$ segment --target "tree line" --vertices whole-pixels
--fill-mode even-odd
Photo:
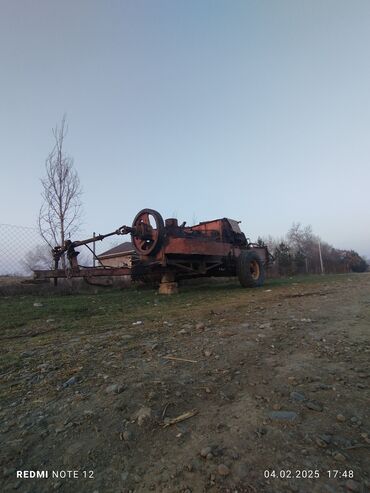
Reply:
[[[314,234],[311,226],[302,226],[301,223],[294,223],[284,238],[274,238],[270,236],[266,238],[259,238],[257,242],[261,245],[266,245],[274,258],[274,263],[271,269],[271,274],[286,276],[301,274],[363,272],[367,270],[368,266],[366,259],[362,257],[354,250],[344,250],[336,248],[324,241]]]

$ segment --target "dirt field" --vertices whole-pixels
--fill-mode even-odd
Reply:
[[[69,296],[10,296],[0,298],[1,321],[1,491],[106,493],[133,492],[189,493],[206,492],[366,492],[370,485],[370,385],[370,273],[290,281],[284,284],[271,282],[261,289],[243,290],[236,284],[187,287],[178,295],[162,297],[151,291],[101,291]],[[48,471],[49,478],[39,479],[17,478],[17,471]],[[56,478],[51,475],[73,474],[62,471],[73,471],[78,478]]]

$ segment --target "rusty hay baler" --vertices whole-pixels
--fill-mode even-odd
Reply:
[[[55,285],[58,278],[80,277],[93,284],[98,278],[130,275],[132,280],[154,281],[160,283],[159,293],[172,293],[177,291],[177,281],[184,278],[219,276],[237,276],[243,287],[257,287],[264,284],[265,270],[271,258],[266,246],[252,243],[246,237],[240,230],[238,221],[226,218],[202,222],[193,226],[186,226],[185,222],[179,225],[177,219],[171,218],[164,220],[158,212],[152,209],[143,209],[136,216],[131,227],[123,226],[108,234],[96,236],[82,241],[66,241],[64,245],[55,247],[53,251],[55,269],[47,271],[35,271],[35,279],[54,279]],[[81,267],[77,259],[79,253],[75,248],[115,235],[125,235],[130,234],[135,255],[131,267],[109,267],[102,265],[98,267]],[[68,268],[59,269],[60,260],[65,253],[68,260]]]

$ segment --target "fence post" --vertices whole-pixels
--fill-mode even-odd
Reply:
[[[95,245],[96,243],[94,239],[93,244],[93,265],[94,269],[96,265],[96,256]],[[95,238],[96,234],[97,233],[93,232],[93,238]]]

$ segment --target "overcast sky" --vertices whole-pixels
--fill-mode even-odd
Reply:
[[[40,178],[44,173],[45,158],[53,146],[52,129],[66,112],[69,125],[66,150],[73,158],[83,186],[84,224],[79,237],[89,236],[93,230],[103,234],[131,221],[144,206],[156,209],[165,217],[175,216],[190,223],[224,216],[242,220],[242,230],[250,237],[285,234],[294,220],[310,225],[325,240],[340,248],[351,248],[370,256],[370,2],[366,0],[223,0],[61,0],[0,0],[0,163],[1,169],[0,222],[34,227],[41,202]]]

